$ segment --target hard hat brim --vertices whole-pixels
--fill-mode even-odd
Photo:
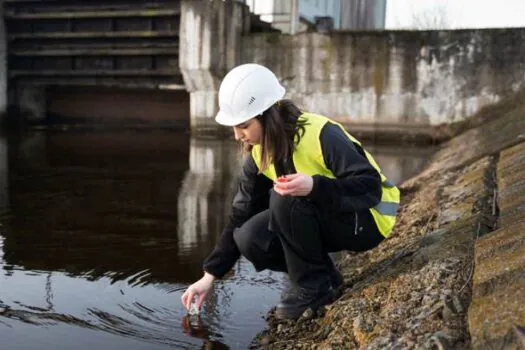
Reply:
[[[216,122],[224,126],[235,126],[245,122],[255,117],[256,116],[251,116],[240,119],[236,119],[227,114],[222,111],[219,111],[216,116],[215,119]]]

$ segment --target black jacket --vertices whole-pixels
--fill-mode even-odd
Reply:
[[[314,204],[322,208],[337,212],[352,212],[365,210],[377,205],[380,201],[382,192],[380,175],[367,159],[361,147],[353,143],[337,125],[328,122],[322,129],[320,137],[324,160],[327,168],[331,170],[336,179],[331,179],[321,175],[313,175],[313,187],[309,197]],[[232,211],[228,225],[224,229],[218,242],[211,254],[206,258],[203,264],[204,270],[218,278],[222,278],[233,266],[241,255],[233,239],[233,231],[254,215],[268,208],[270,191],[274,182],[262,174],[258,174],[258,168],[250,154],[245,159],[238,181],[238,187],[237,192],[233,200]]]

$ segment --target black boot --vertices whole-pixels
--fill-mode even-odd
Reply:
[[[328,282],[315,287],[303,287],[293,284],[288,290],[283,293],[282,298],[275,311],[275,317],[278,319],[296,319],[302,315],[308,308],[315,312],[320,307],[332,303],[335,299],[334,289],[332,287],[330,282]]]
[[[333,289],[335,297],[337,298],[341,295],[343,287],[343,283],[344,281],[343,276],[340,272],[335,265],[335,264],[332,259],[328,256],[327,257],[327,261],[329,268],[329,275],[332,289]]]
[[[306,309],[310,308],[314,311],[321,306],[331,303],[341,296],[344,282],[342,275],[333,263],[331,259],[331,265],[330,263],[329,282],[329,286],[319,289],[314,288],[310,289],[306,288],[302,288],[289,281],[289,285],[281,295],[281,301],[277,307],[275,315],[279,319],[294,319],[302,315],[302,314]]]
[[[328,304],[340,297],[343,289],[343,276],[330,259],[330,271],[329,275],[330,281],[328,288],[323,288],[319,291],[315,289],[302,288],[288,281],[289,284],[281,295],[281,301],[277,307],[276,312],[276,317],[280,319],[295,318],[301,316],[304,311],[310,307],[314,311],[321,306]]]

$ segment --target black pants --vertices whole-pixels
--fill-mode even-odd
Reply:
[[[272,190],[269,209],[254,216],[234,232],[234,239],[242,255],[252,262],[256,270],[260,271],[266,269],[277,271],[287,272],[292,282],[307,287],[314,287],[322,283],[328,283],[328,275],[330,267],[328,253],[345,250],[354,251],[365,251],[376,247],[384,238],[380,233],[369,211],[346,213],[335,213],[317,207],[310,201],[302,197],[281,196]]]

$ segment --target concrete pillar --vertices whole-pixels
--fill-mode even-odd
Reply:
[[[17,108],[20,112],[22,117],[27,121],[32,122],[40,121],[45,119],[47,111],[47,104],[46,87],[42,85],[24,84],[17,84],[13,103],[14,103]]]
[[[240,2],[232,0],[182,0],[181,5],[179,64],[186,87],[190,94],[190,116],[192,132],[216,132],[222,129],[215,122],[213,118],[218,110],[217,95],[220,81],[229,70],[240,63],[241,53],[241,35],[249,30],[249,8]]]
[[[221,232],[225,224],[224,220],[228,217],[230,208],[229,204],[232,200],[232,181],[235,181],[235,175],[241,165],[241,159],[238,145],[228,140],[192,137],[190,145],[189,168],[183,180],[178,199],[178,235],[179,249],[183,250],[193,246],[201,246],[207,242],[214,242],[217,234]]]
[[[7,42],[3,11],[4,1],[0,0],[0,120],[5,116],[7,105]]]
[[[9,212],[10,208],[9,184],[8,177],[9,171],[8,164],[9,166],[8,155],[8,143],[7,136],[2,133],[0,135],[0,217]],[[0,244],[1,247],[1,241]]]

